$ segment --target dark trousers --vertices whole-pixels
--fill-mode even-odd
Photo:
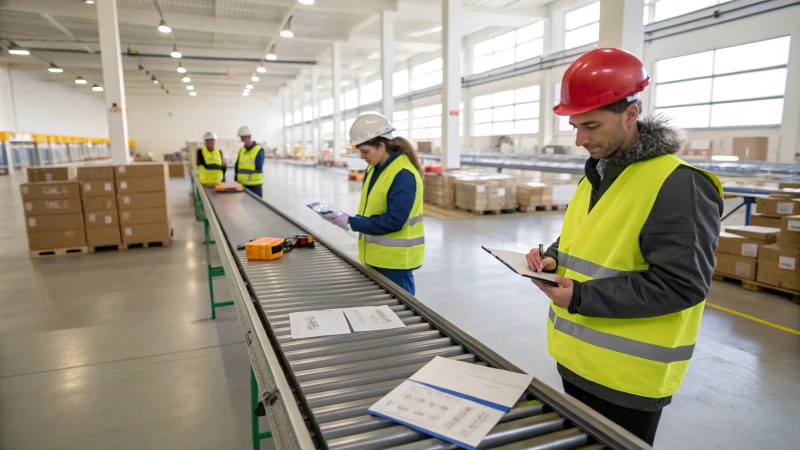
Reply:
[[[581,389],[573,384],[562,378],[562,380],[565,392],[590,407],[610,420],[633,434],[652,446],[654,441],[659,421],[662,413],[661,409],[655,412],[636,410],[616,405],[599,398]]]
[[[250,186],[246,186],[246,185],[243,187],[249,190],[258,195],[258,196],[263,198],[262,187],[262,185]]]
[[[413,272],[412,270],[405,270],[389,269],[373,267],[376,270],[388,278],[413,296],[415,295],[415,282]]]

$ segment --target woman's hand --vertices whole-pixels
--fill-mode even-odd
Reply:
[[[334,219],[333,222],[336,225],[345,230],[348,230],[350,217],[346,214],[342,214]]]

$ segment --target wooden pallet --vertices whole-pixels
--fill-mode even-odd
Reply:
[[[89,253],[103,252],[110,251],[124,251],[128,249],[124,247],[121,243],[119,244],[107,244],[103,245],[89,246]]]
[[[45,258],[57,256],[63,256],[79,254],[88,254],[88,247],[83,246],[81,247],[72,247],[52,249],[36,250],[29,250],[29,258],[34,259]]]
[[[539,212],[547,212],[562,211],[566,211],[568,204],[548,204],[546,205],[536,205],[520,206],[519,208],[520,212],[530,213]]]
[[[147,242],[135,243],[123,244],[121,250],[126,250],[136,248],[164,247],[169,247],[170,241],[154,241],[152,242]]]
[[[739,277],[714,273],[712,277],[713,281],[727,281],[740,282],[743,289],[755,292],[760,292],[764,290],[778,293],[791,295],[792,301],[796,303],[800,304],[800,292],[771,285],[751,280],[747,280]]]

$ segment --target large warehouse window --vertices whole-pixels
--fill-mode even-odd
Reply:
[[[516,134],[534,134],[539,132],[539,112],[540,86],[531,87],[494,93],[473,98],[473,136],[492,136]]]
[[[398,136],[407,137],[409,129],[409,113],[406,109],[406,111],[395,111],[393,114],[392,123],[395,129],[395,135]]]
[[[443,61],[441,57],[428,62],[413,67],[412,72],[413,79],[412,84],[412,90],[415,91],[438,85],[442,83],[443,75]]]
[[[393,73],[393,96],[395,97],[409,93],[409,69],[405,69],[400,71]]]
[[[296,110],[293,114],[293,124],[298,125],[302,123],[302,111],[300,110]]]
[[[599,1],[591,4],[566,13],[565,18],[565,31],[566,29],[564,44],[566,49],[571,49],[599,41],[599,30],[600,8]]]
[[[309,106],[305,106],[302,111],[304,120],[306,121],[311,121],[313,120],[312,113],[312,108],[309,104]]]
[[[382,98],[382,80],[378,79],[367,84],[361,87],[361,92],[360,105],[364,105],[380,101]]]
[[[442,133],[442,104],[437,104],[413,109],[414,138],[417,140],[422,139],[437,139],[441,137]]]
[[[650,9],[653,9],[652,21],[655,22],[668,19],[689,13],[695,11],[727,2],[732,0],[693,0],[689,1],[685,0],[646,0],[645,9],[645,24],[650,23]]]
[[[330,137],[331,138],[333,137],[334,127],[333,125],[333,121],[326,121],[321,123],[321,135],[326,138]]]
[[[285,126],[288,127],[292,126],[293,124],[293,118],[291,113],[286,113],[285,118]]]
[[[321,116],[323,117],[328,116],[333,114],[334,107],[333,100],[334,99],[330,98],[322,101],[320,106],[321,112]]]
[[[543,55],[543,44],[544,22],[540,21],[531,25],[509,32],[488,40],[475,44],[473,51],[473,73],[480,73]]]
[[[781,124],[789,54],[790,36],[657,61],[656,75],[657,79],[655,109],[656,113],[662,113],[671,118],[673,125],[685,128],[698,128],[777,125]]]
[[[345,92],[343,95],[343,110],[348,110],[357,108],[359,105],[359,92],[357,88],[355,88]]]

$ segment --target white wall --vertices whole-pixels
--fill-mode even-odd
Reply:
[[[107,116],[102,93],[95,93],[88,87],[77,89],[41,80],[36,72],[20,71],[0,66],[0,131],[13,131],[42,134],[102,138],[108,137]]]
[[[219,140],[238,140],[237,129],[245,124],[251,128],[253,139],[263,146],[276,147],[281,146],[281,115],[280,102],[276,100],[275,107],[271,107],[269,102],[255,97],[229,98],[219,98],[203,97],[201,93],[196,97],[177,95],[149,96],[128,96],[128,126],[130,138],[136,141],[136,150],[143,153],[152,152],[157,159],[165,153],[173,153],[185,146],[186,141],[196,142],[201,141],[204,133],[210,131],[218,135]]]

